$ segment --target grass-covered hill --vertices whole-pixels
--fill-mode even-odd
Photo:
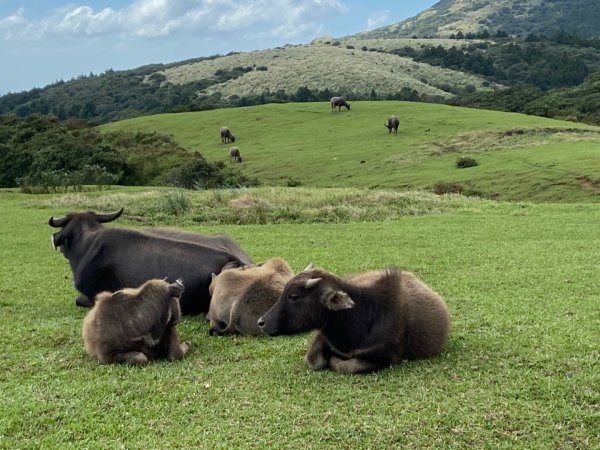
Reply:
[[[560,30],[571,32],[587,37],[596,37],[600,35],[600,3],[596,0],[442,0],[417,15],[404,21],[359,34],[360,37],[376,37],[447,36],[458,33],[477,33],[483,30],[502,30],[511,35],[522,35],[544,33]]]
[[[147,116],[103,125],[101,131],[120,130],[169,133],[182,148],[200,151],[208,161],[228,160],[229,145],[220,141],[219,126],[228,125],[237,137],[235,145],[241,149],[243,163],[235,166],[246,175],[259,178],[265,184],[328,187],[376,187],[432,189],[437,192],[458,192],[508,200],[557,201],[567,202],[600,200],[600,167],[597,163],[600,140],[600,128],[525,115],[410,102],[364,102],[351,102],[351,110],[332,113],[328,102],[276,104],[198,112]],[[383,125],[389,114],[399,115],[401,123],[398,135],[389,134]],[[473,158],[479,165],[466,168],[457,168],[458,158]]]
[[[157,73],[164,76],[164,83],[179,85],[210,78],[214,74],[231,72],[239,68],[247,68],[241,75],[207,87],[199,91],[199,95],[211,95],[218,93],[225,98],[254,97],[279,93],[292,94],[304,87],[316,93],[328,89],[328,96],[341,94],[351,98],[373,96],[392,96],[404,88],[413,91],[418,95],[446,99],[458,92],[489,90],[490,86],[483,77],[414,61],[385,51],[392,46],[393,42],[386,42],[385,47],[356,47],[350,44],[334,45],[318,42],[308,45],[283,47],[262,51],[239,53],[216,59],[209,59],[168,68]],[[396,40],[396,47],[401,44]],[[378,51],[367,51],[371,48]]]

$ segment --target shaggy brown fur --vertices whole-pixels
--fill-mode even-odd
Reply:
[[[114,293],[102,292],[96,296],[95,305],[84,318],[82,334],[86,351],[89,355],[96,358],[102,363],[125,363],[133,365],[145,364],[154,359],[166,358],[170,361],[183,358],[190,348],[190,342],[180,342],[175,328],[181,317],[179,299],[183,291],[183,286],[180,281],[170,284],[163,280],[152,279],[146,282],[138,288],[127,288]]]
[[[413,273],[394,268],[351,275],[342,279],[329,272],[309,267],[289,281],[277,302],[259,321],[259,325],[266,334],[275,335],[296,333],[318,328],[312,344],[304,359],[310,367],[317,370],[327,367],[343,373],[361,373],[374,371],[406,359],[426,358],[437,355],[442,351],[447,341],[450,327],[450,316],[447,306],[440,296],[415,277]]]
[[[293,277],[294,273],[287,263],[282,258],[272,258],[261,265],[242,268],[237,268],[224,270],[218,275],[214,275],[210,288],[212,297],[209,312],[207,316],[210,322],[210,334],[226,334],[259,335],[263,334],[257,324],[258,318],[268,310],[274,304],[281,293],[287,281]]]

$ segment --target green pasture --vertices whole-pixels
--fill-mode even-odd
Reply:
[[[463,192],[494,199],[541,202],[596,202],[600,197],[600,128],[569,122],[511,113],[463,108],[432,104],[390,101],[374,102],[352,102],[350,98],[351,110],[332,113],[328,102],[276,104],[185,113],[148,116],[111,123],[100,127],[104,132],[123,130],[168,133],[186,149],[200,151],[209,161],[228,160],[230,145],[239,146],[244,160],[237,168],[269,185],[298,185],[320,187],[371,187],[433,189],[438,183],[454,183]],[[392,113],[400,117],[401,123],[398,135],[389,134],[383,124]],[[234,145],[220,143],[219,128],[223,125],[230,127],[237,139]],[[479,162],[478,166],[465,169],[456,169],[456,159],[465,156],[473,157]]]
[[[160,210],[166,190],[120,189],[72,195],[28,195],[1,190],[0,248],[2,264],[0,288],[0,448],[118,449],[222,448],[359,449],[374,448],[456,448],[591,449],[600,446],[600,233],[600,204],[512,203],[415,193],[407,200],[388,200],[395,192],[381,190],[353,191],[347,196],[360,208],[376,207],[375,192],[398,214],[371,221],[339,214],[337,222],[319,223],[311,214],[311,200],[320,201],[330,193],[324,189],[262,189],[240,191],[188,192],[191,208],[179,217]],[[85,310],[76,307],[68,261],[50,247],[49,217],[80,209],[107,209],[125,203],[127,213],[114,226],[138,227],[145,210],[154,218],[152,224],[178,226],[195,232],[231,234],[257,261],[280,255],[299,271],[311,262],[341,274],[394,265],[413,271],[446,299],[454,319],[447,351],[433,359],[401,364],[372,375],[354,376],[308,370],[302,359],[311,335],[271,338],[209,337],[207,323],[200,317],[187,317],[179,327],[181,338],[192,341],[193,349],[186,359],[177,363],[156,362],[145,367],[103,366],[85,356],[80,332]],[[431,124],[435,112],[422,105],[396,104],[405,125],[398,137],[388,136],[381,124],[387,111],[376,112],[377,105],[365,103],[348,113],[331,114],[325,105],[293,105],[144,118],[114,125],[168,130],[190,149],[197,145],[211,159],[221,158],[226,150],[218,141],[218,125],[226,123],[240,136],[239,145],[248,158],[244,170],[273,177],[295,176],[307,184],[328,184],[334,154],[343,167],[351,167],[360,150],[359,138],[372,134],[365,171],[391,150],[411,152],[423,142],[424,127],[416,112],[427,111],[432,142],[450,140],[453,131]],[[225,205],[244,207],[238,198],[255,198],[255,204],[268,204],[281,195],[300,209],[289,216],[250,215],[243,225],[206,225],[201,219],[208,209],[227,216]],[[444,117],[439,106],[439,117],[458,133],[459,127],[475,132],[486,123],[486,112],[464,110]],[[489,128],[519,128],[548,123],[540,119],[509,115],[510,124],[489,124]],[[329,138],[321,149],[321,165],[316,160],[316,143],[326,130],[346,142],[346,159]],[[512,157],[505,151],[481,154],[481,171],[494,161],[505,163],[522,158],[516,149]],[[362,110],[370,110],[373,124],[356,127]],[[374,171],[347,184],[370,185],[376,177]],[[314,133],[300,133],[302,119],[314,126]],[[287,132],[299,140],[291,150],[291,138],[281,141]],[[568,170],[583,171],[584,164],[573,163]],[[290,153],[289,164],[275,151]],[[533,162],[535,150],[522,150]],[[416,172],[413,179],[426,179],[424,172]],[[418,184],[404,179],[389,184]],[[268,161],[280,164],[268,173]],[[291,121],[284,112],[296,109]],[[580,148],[574,161],[587,153]]]

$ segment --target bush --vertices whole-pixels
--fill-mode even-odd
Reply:
[[[173,191],[168,193],[161,199],[161,209],[165,212],[169,214],[178,216],[189,210],[191,207],[191,203],[186,192],[180,191]]]
[[[475,159],[471,157],[459,157],[456,162],[456,167],[459,168],[465,168],[472,167],[480,165],[479,164],[476,159]]]

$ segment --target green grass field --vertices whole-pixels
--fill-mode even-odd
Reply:
[[[600,128],[526,115],[410,102],[354,102],[350,101],[352,110],[332,113],[328,102],[276,104],[188,113],[149,116],[117,122],[102,126],[102,130],[156,131],[171,134],[184,148],[200,151],[209,161],[228,160],[230,144],[222,144],[219,135],[219,126],[229,126],[237,138],[235,145],[240,148],[244,162],[237,167],[246,174],[258,178],[266,184],[285,185],[292,181],[306,186],[327,187],[371,187],[432,189],[437,183],[454,183],[480,196],[502,200],[544,202],[597,202],[600,198],[600,166],[597,162],[600,145]],[[401,123],[398,135],[389,135],[383,125],[389,114],[399,115]],[[480,163],[476,167],[456,169],[456,159],[463,156],[473,157]]]
[[[0,248],[3,265],[0,287],[0,410],[0,448],[147,449],[184,448],[524,448],[598,449],[600,438],[600,268],[598,255],[600,210],[599,204],[510,203],[413,193],[401,202],[393,191],[351,191],[346,194],[360,208],[376,207],[375,192],[397,212],[372,222],[341,215],[337,223],[315,223],[311,210],[322,207],[323,197],[343,198],[343,192],[304,188],[296,190],[259,188],[255,190],[189,193],[192,207],[182,218],[159,212],[164,191],[146,194],[143,189],[119,189],[74,196],[34,196],[1,190]],[[368,376],[346,376],[328,371],[310,372],[302,360],[310,335],[277,338],[208,337],[208,325],[200,318],[186,318],[179,327],[180,335],[194,344],[187,359],[174,363],[157,362],[142,368],[100,365],[86,357],[80,333],[85,310],[76,307],[68,262],[50,247],[48,218],[75,209],[105,209],[120,203],[127,205],[126,217],[116,225],[139,226],[135,220],[142,211],[150,211],[154,224],[180,225],[191,231],[230,234],[258,261],[280,255],[299,271],[310,261],[340,274],[393,265],[412,270],[446,299],[454,319],[449,345],[441,357],[399,365]],[[246,195],[272,205],[278,196],[300,205],[293,215],[270,216],[270,210],[243,225],[203,225],[193,220],[209,209],[228,217],[226,206]],[[234,112],[221,110],[213,115],[175,115],[171,126],[164,124],[183,142],[212,142],[206,153],[214,158],[225,150],[216,141],[215,127]],[[261,159],[276,149],[279,134],[270,137],[249,134],[255,128],[240,124],[232,129],[240,134],[240,148],[252,139],[265,139]],[[319,114],[312,105],[299,105],[305,116],[319,115],[337,123],[353,120],[351,115]],[[376,142],[400,146],[406,136],[388,137],[381,126],[372,130]],[[247,114],[259,114],[272,124],[278,108],[266,107]],[[261,167],[248,146],[248,170],[260,174]],[[198,129],[185,136],[193,117]],[[444,118],[457,128],[459,117]],[[418,133],[415,121],[406,133]],[[436,139],[443,140],[445,131],[439,128]],[[477,131],[462,117],[466,130]],[[213,117],[214,123],[204,123],[202,117]],[[148,127],[157,117],[144,119]]]

